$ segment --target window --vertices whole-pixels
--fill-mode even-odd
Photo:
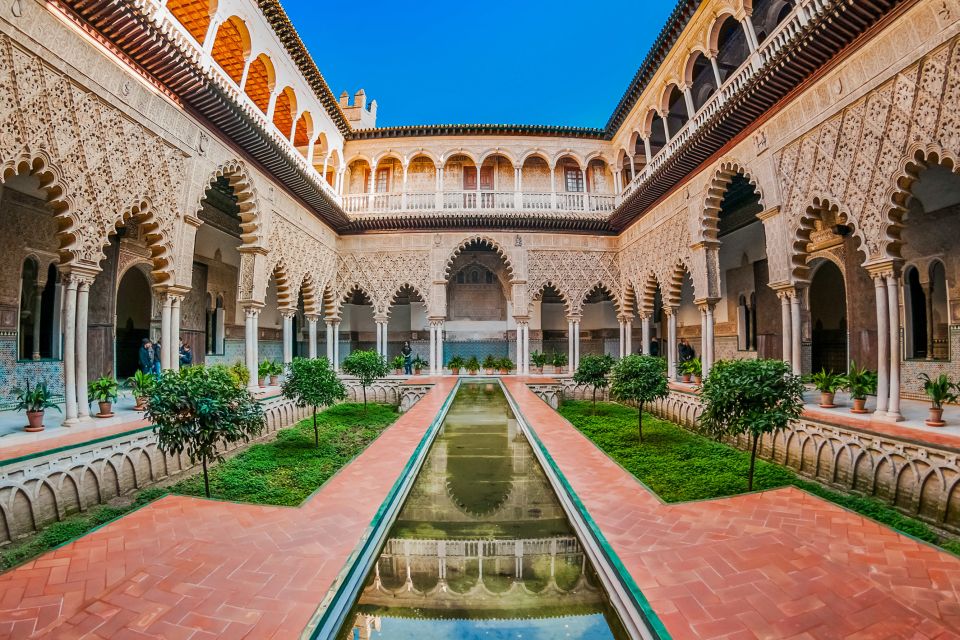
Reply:
[[[377,170],[376,177],[375,191],[378,193],[387,193],[390,189],[389,184],[390,172],[389,168],[382,168]]]
[[[573,167],[569,167],[565,169],[565,176],[566,192],[584,192],[584,184],[583,173],[579,168]]]
[[[23,261],[19,319],[19,358],[23,360],[32,360],[60,358],[60,333],[59,324],[60,314],[55,312],[59,307],[60,302],[57,268],[52,264],[45,269],[32,257]]]

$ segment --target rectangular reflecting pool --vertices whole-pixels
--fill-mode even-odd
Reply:
[[[535,639],[576,638],[594,640],[628,638],[526,437],[522,433],[498,382],[466,382],[460,386],[423,465],[340,634],[341,639]]]

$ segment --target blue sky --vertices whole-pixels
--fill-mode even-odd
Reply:
[[[378,126],[450,123],[513,123],[603,127],[673,8],[675,0],[599,0],[572,2],[565,0],[510,0],[505,3],[422,0],[415,2],[371,0],[362,3],[282,0],[282,3],[335,94],[365,88],[369,99],[378,99]]]

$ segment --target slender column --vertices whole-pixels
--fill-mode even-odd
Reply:
[[[33,360],[39,360],[41,356],[40,335],[41,331],[42,297],[44,286],[38,282],[34,288],[33,323],[32,350],[31,356]]]
[[[801,290],[795,289],[790,301],[791,307],[791,338],[792,342],[791,355],[791,362],[794,374],[798,375],[802,375],[801,316],[801,302],[800,300]]]
[[[522,198],[522,167],[515,167],[515,208],[520,211],[523,207]]]
[[[529,375],[530,356],[529,331],[530,331],[529,323],[524,323],[524,348],[523,352],[524,356],[522,373],[525,375]]]
[[[169,370],[171,366],[171,339],[172,333],[171,329],[172,311],[172,297],[168,294],[162,294],[161,321],[161,370]]]
[[[667,314],[668,321],[667,342],[668,370],[668,379],[675,380],[677,376],[677,360],[678,356],[677,341],[677,307],[664,307],[664,310]]]
[[[340,340],[339,338],[340,322],[336,321],[333,326],[333,345],[334,367],[335,371],[340,372]]]
[[[333,331],[333,325],[332,321],[328,319],[325,323],[326,329],[326,356],[329,363],[334,367],[334,354]]]
[[[430,375],[436,375],[437,371],[437,359],[436,348],[437,344],[436,327],[436,323],[431,320],[429,324],[430,332],[430,341],[429,345],[430,363]]]
[[[259,308],[252,306],[248,306],[244,308],[245,316],[245,362],[249,372],[249,381],[248,386],[251,390],[259,388],[259,379],[258,366],[259,362],[258,351],[258,326]]]
[[[934,288],[934,284],[931,280],[924,288],[926,307],[927,348],[926,359],[930,360],[934,359],[934,324],[933,317],[934,307],[933,302]]]
[[[632,315],[626,319],[625,324],[625,336],[626,340],[625,351],[625,355],[630,355],[633,353],[632,342],[633,320]]]
[[[436,185],[435,189],[436,193],[435,207],[437,211],[442,211],[444,207],[443,198],[443,166],[436,166]]]
[[[758,41],[752,22],[747,15],[741,22],[746,34],[748,43],[751,53],[755,52],[759,46]]]
[[[181,306],[182,296],[176,295],[171,297],[171,326],[170,349],[170,368],[174,371],[179,371],[180,365],[180,353],[179,349],[181,316]]]
[[[574,346],[574,358],[575,368],[579,368],[580,354],[580,321],[581,320],[577,319],[574,324],[574,331],[575,335]]]
[[[714,75],[714,76],[718,90],[723,83],[717,61],[715,55],[709,58]]]
[[[437,320],[436,323],[437,326],[436,331],[436,371],[438,375],[443,373],[444,369],[444,343],[443,332],[444,324],[443,320]]]
[[[702,367],[702,375],[705,379],[715,360],[715,336],[714,303],[709,303],[706,309],[706,321],[707,347],[704,355],[707,360]]]
[[[621,318],[618,322],[619,328],[619,340],[618,349],[620,358],[624,358],[625,346],[625,323]]]
[[[568,367],[571,372],[574,364],[574,356],[575,352],[574,347],[575,336],[574,327],[574,320],[568,317]]]
[[[661,123],[662,123],[665,135],[665,139],[668,143],[672,138],[669,128],[668,119],[667,115],[661,114]]]
[[[89,405],[87,375],[88,370],[87,347],[89,296],[90,279],[81,279],[78,285],[76,320],[76,375],[78,416],[80,420],[89,419]]]
[[[522,323],[517,322],[516,327],[516,364],[518,372],[522,370],[523,346],[523,334]]]
[[[650,317],[645,315],[641,317],[641,339],[642,343],[641,348],[641,352],[648,355],[650,354],[651,334],[651,324]]]
[[[684,86],[683,93],[688,116],[688,117],[692,121],[696,112],[694,104],[691,90],[689,86]]]
[[[777,294],[781,302],[782,345],[782,358],[784,362],[790,363],[792,359],[792,349],[791,326],[792,328],[790,297],[787,291],[779,291]]]
[[[76,327],[78,284],[78,278],[68,273],[62,277],[66,288],[63,311],[64,344],[63,351],[65,408],[65,419],[63,424],[68,426],[76,423],[78,418],[77,395],[76,342]]]
[[[557,198],[556,175],[556,167],[551,165],[551,209],[556,210],[557,208]]]
[[[877,400],[876,410],[877,414],[887,411],[889,398],[889,349],[890,345],[889,314],[885,276],[881,274],[874,274],[877,321],[877,343],[878,365]]]
[[[635,179],[636,175],[635,162],[635,158],[634,154],[629,156],[630,164],[629,164],[631,179],[631,183]]]
[[[648,166],[652,159],[652,153],[650,141],[649,136],[643,138],[646,164]]]
[[[311,360],[317,357],[317,326],[318,320],[317,316],[312,315],[307,316],[308,326],[308,356]]]
[[[283,346],[283,362],[285,365],[291,363],[293,358],[293,318],[295,314],[295,310],[284,310],[281,312],[282,320]]]
[[[900,412],[900,328],[899,277],[895,272],[887,275],[887,299],[889,312],[890,358],[889,385],[889,399],[887,413],[888,417],[895,420],[902,420],[903,418]]]
[[[707,331],[706,304],[702,304],[699,308],[700,313],[701,331],[701,335],[700,356],[702,369],[706,369],[708,365],[708,336]]]
[[[408,188],[408,164],[404,163],[402,166],[403,172],[402,192],[401,199],[401,209],[405,211],[408,206],[408,198],[407,194]]]

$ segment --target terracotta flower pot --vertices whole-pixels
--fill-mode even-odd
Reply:
[[[502,375],[506,375],[510,372],[507,369],[501,368],[498,372]]]
[[[822,408],[833,408],[837,405],[834,404],[835,397],[835,393],[831,392],[821,392],[820,397],[820,401],[819,406]]]
[[[271,375],[270,378],[270,384],[273,386],[277,386],[279,383],[279,376],[277,375]]]
[[[543,372],[543,367],[536,367],[536,366],[531,369],[533,369],[533,373],[538,374],[542,374]]]
[[[930,407],[928,417],[925,422],[926,425],[933,427],[942,427],[946,425],[946,422],[942,420],[943,408]]]
[[[701,384],[702,380],[701,376],[694,375],[693,378],[693,382],[698,385]]]
[[[451,368],[451,374],[455,376],[459,375],[460,369],[458,368]]]
[[[114,415],[112,411],[112,402],[98,402],[99,410],[97,417],[104,418],[111,417]]]
[[[562,373],[562,368],[558,368],[553,365],[545,365],[542,369],[543,373],[549,374],[556,373]]]
[[[399,375],[398,376],[403,374],[403,370],[401,369],[395,369],[394,372],[395,375]]]
[[[851,410],[852,413],[861,414],[865,414],[869,412],[865,408],[866,398],[853,398],[853,406]]]
[[[421,375],[421,373],[422,369],[419,368],[415,368],[414,371],[414,375]]]
[[[689,383],[691,380],[691,375],[689,374],[682,374],[681,378],[683,383]]]
[[[475,370],[470,370],[469,373],[469,375],[473,376],[477,375],[477,371]]]
[[[135,405],[134,409],[138,411],[145,411],[147,398],[145,397],[135,397]]]
[[[43,417],[44,419],[44,410],[38,411],[27,411],[26,413],[28,421],[28,425],[23,429],[27,432],[38,432],[44,430]]]

